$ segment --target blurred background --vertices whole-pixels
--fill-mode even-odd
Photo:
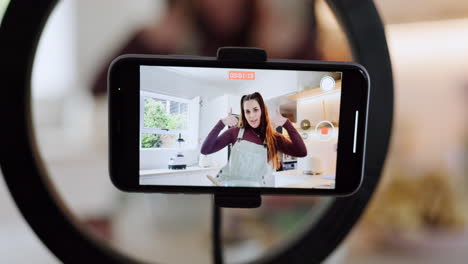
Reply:
[[[353,61],[345,34],[327,4],[322,0],[283,1],[278,0],[234,1],[203,0],[193,1],[178,0],[100,1],[81,0],[77,1],[61,1],[51,15],[41,39],[34,63],[32,78],[32,103],[36,136],[42,156],[56,188],[66,204],[95,237],[141,261],[164,263],[209,263],[211,259],[211,197],[205,195],[189,196],[154,194],[124,194],[115,189],[108,178],[107,105],[105,74],[109,62],[120,53],[191,54],[214,55],[219,46],[254,46],[266,49],[271,58],[311,59]],[[463,263],[468,255],[468,139],[468,2],[453,0],[375,0],[376,5],[384,22],[393,68],[395,87],[395,112],[391,145],[380,186],[362,219],[327,263]],[[252,259],[267,253],[299,233],[319,216],[329,199],[300,197],[266,197],[261,208],[252,210],[239,209],[223,210],[223,239],[226,259],[230,264]],[[0,263],[54,263],[59,262],[40,242],[18,212],[1,177],[0,185]],[[10,1],[0,0],[0,19]]]

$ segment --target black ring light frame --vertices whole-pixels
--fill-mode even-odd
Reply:
[[[11,1],[4,16],[0,29],[0,68],[3,72],[1,81],[2,85],[0,92],[0,122],[2,126],[0,141],[1,166],[6,183],[22,215],[44,244],[61,260],[66,263],[139,263],[134,260],[97,241],[82,228],[57,195],[44,167],[35,143],[34,130],[32,126],[30,85],[32,66],[38,42],[45,24],[57,1],[53,0],[40,1],[30,0],[28,1]],[[371,0],[327,0],[340,21],[348,37],[355,60],[366,67],[370,75],[372,84],[370,100],[364,181],[359,191],[351,197],[334,199],[317,222],[299,237],[274,254],[255,262],[270,263],[314,263],[323,261],[339,244],[346,236],[362,214],[378,183],[388,147],[391,132],[393,109],[393,84],[391,66],[384,29],[377,11]]]

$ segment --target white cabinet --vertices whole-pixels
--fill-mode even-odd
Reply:
[[[227,100],[227,104],[228,106],[227,108],[228,110],[232,108],[233,115],[234,114],[240,115],[241,108],[240,105],[241,96],[237,95],[226,95],[224,96]]]
[[[241,96],[233,95],[223,95],[210,100],[204,100],[202,105],[201,112],[200,139],[200,144],[202,144],[211,130],[216,125],[218,121],[227,116],[228,112],[232,107],[233,114],[240,114],[240,102]],[[210,155],[211,160],[218,166],[223,166],[227,161],[228,155],[227,148],[223,149]],[[224,128],[220,134],[224,132],[228,128]]]

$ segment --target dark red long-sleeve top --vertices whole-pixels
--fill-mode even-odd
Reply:
[[[237,141],[237,137],[240,129],[239,127],[230,128],[219,136],[218,135],[225,126],[220,119],[208,135],[203,144],[200,152],[205,155],[213,153],[218,151],[230,144],[234,145]],[[288,119],[283,126],[289,134],[290,140],[285,138],[278,138],[277,145],[277,150],[285,154],[296,157],[304,157],[308,154],[302,138],[289,120]],[[264,141],[263,137],[257,135],[252,128],[246,128],[242,139],[254,143],[262,145]]]

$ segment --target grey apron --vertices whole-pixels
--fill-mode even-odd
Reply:
[[[232,147],[228,163],[219,172],[216,179],[225,186],[261,187],[273,187],[275,186],[272,166],[267,162],[267,150],[266,146],[253,143],[242,139],[244,132],[244,127],[239,130],[236,144]]]

